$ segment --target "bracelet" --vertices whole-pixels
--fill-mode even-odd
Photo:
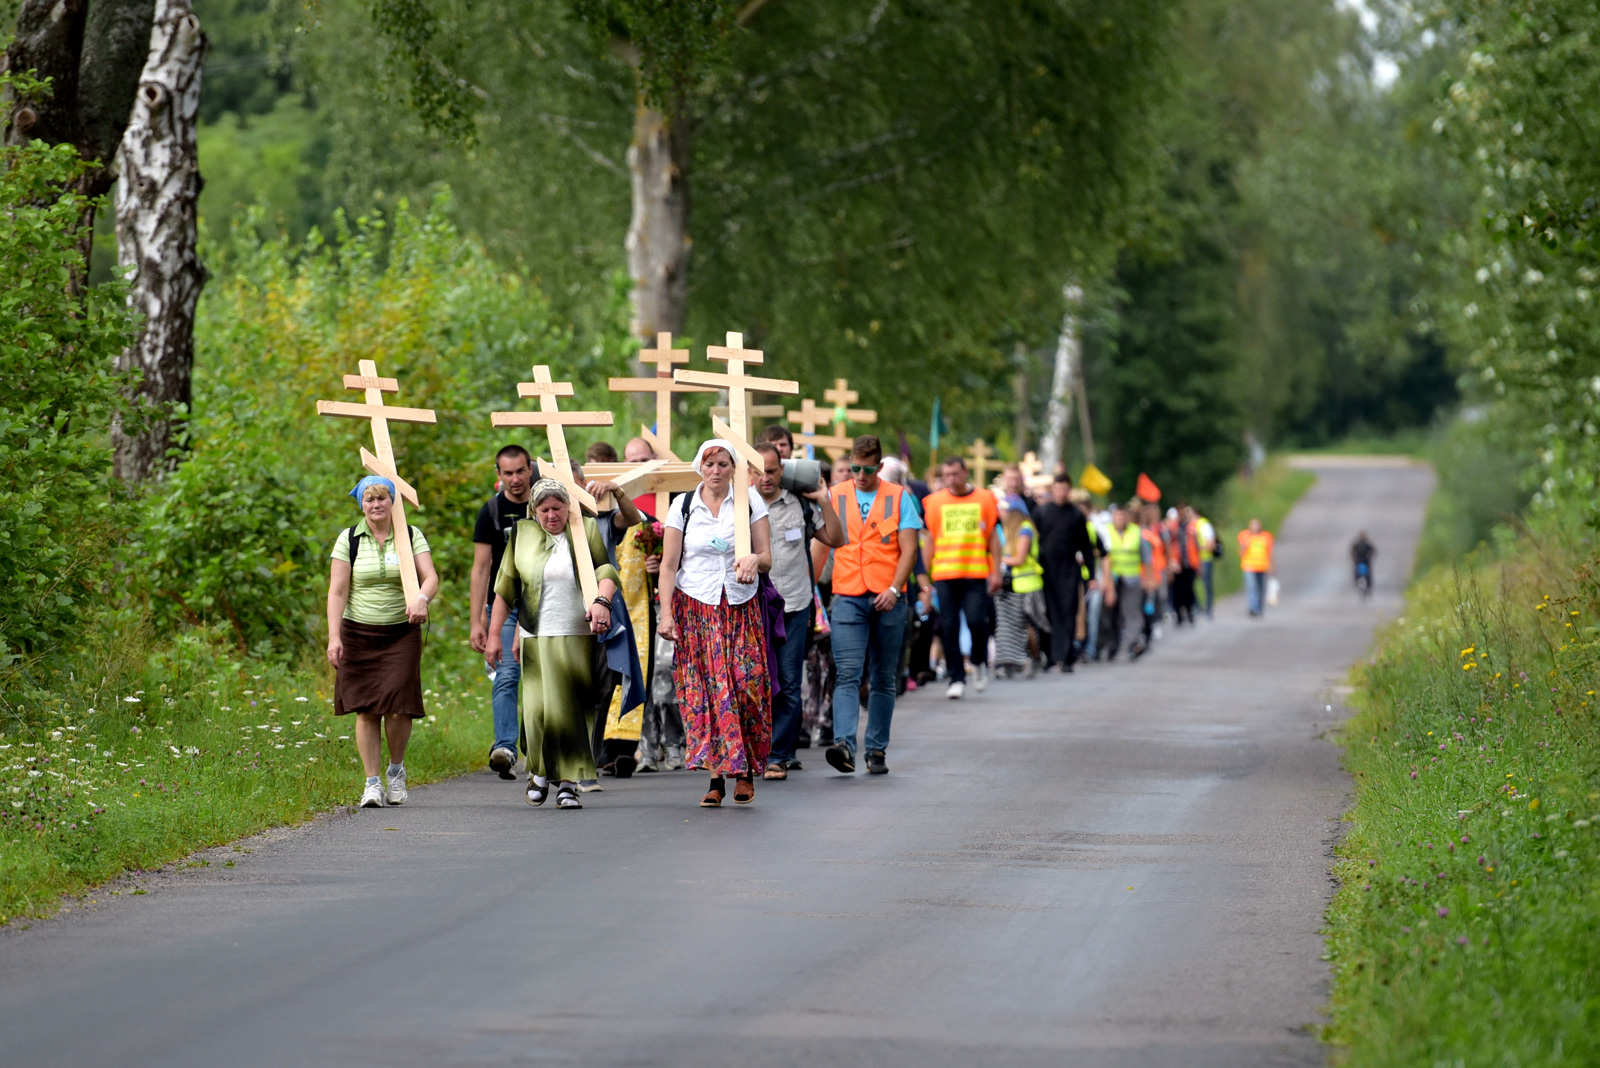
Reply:
[[[610,607],[610,602],[602,597],[596,597],[592,602],[592,604],[608,608]]]

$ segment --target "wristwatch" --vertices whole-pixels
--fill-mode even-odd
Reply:
[[[897,602],[900,599],[901,593],[899,589],[895,588],[891,588],[885,592],[891,593]]]

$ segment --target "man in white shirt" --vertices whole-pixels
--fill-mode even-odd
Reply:
[[[772,564],[769,576],[784,600],[785,641],[777,652],[779,675],[772,709],[773,739],[764,779],[785,780],[788,771],[802,769],[795,755],[801,720],[801,679],[810,628],[815,587],[809,548],[812,539],[832,549],[844,543],[844,530],[825,487],[819,483],[813,491],[800,496],[782,488],[782,457],[776,442],[762,441],[755,446],[764,458],[764,470],[756,486],[768,510]]]

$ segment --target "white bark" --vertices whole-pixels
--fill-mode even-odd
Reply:
[[[119,367],[137,369],[142,376],[130,401],[133,419],[114,428],[116,475],[127,481],[143,481],[172,468],[167,454],[174,438],[169,413],[191,401],[195,308],[206,276],[197,256],[197,201],[201,186],[196,147],[196,128],[203,61],[208,42],[188,0],[157,0],[148,58],[141,75],[131,118],[122,139],[116,205],[119,264],[130,270],[128,304],[142,319],[139,336],[119,360]]]
[[[1064,454],[1065,437],[1070,424],[1077,369],[1081,356],[1081,341],[1078,334],[1078,314],[1083,294],[1081,287],[1068,283],[1062,291],[1067,306],[1064,313],[1055,357],[1051,390],[1039,454],[1045,473],[1051,473]]]
[[[626,241],[629,271],[633,282],[631,331],[645,345],[653,344],[658,332],[667,331],[677,335],[683,332],[687,298],[688,265],[691,243],[688,233],[688,136],[685,130],[673,128],[688,121],[685,117],[673,120],[641,100],[636,114],[634,138],[627,155],[632,191],[632,214]]]

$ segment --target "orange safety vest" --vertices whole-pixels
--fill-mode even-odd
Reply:
[[[1273,535],[1269,532],[1252,535],[1247,529],[1239,533],[1238,540],[1242,572],[1266,572],[1272,569]]]
[[[1181,525],[1175,533],[1180,539],[1179,555],[1187,560],[1187,565],[1190,570],[1198,570],[1200,566],[1200,549],[1195,525]]]
[[[852,596],[883,592],[891,587],[900,559],[899,539],[900,519],[906,506],[903,496],[908,491],[898,485],[881,479],[870,517],[863,521],[853,479],[832,488],[833,504],[845,526],[846,544],[833,550],[832,589],[834,593]]]
[[[1147,583],[1159,583],[1164,576],[1167,566],[1165,549],[1159,528],[1154,530],[1141,528],[1141,538],[1151,546],[1151,560],[1141,577]]]

